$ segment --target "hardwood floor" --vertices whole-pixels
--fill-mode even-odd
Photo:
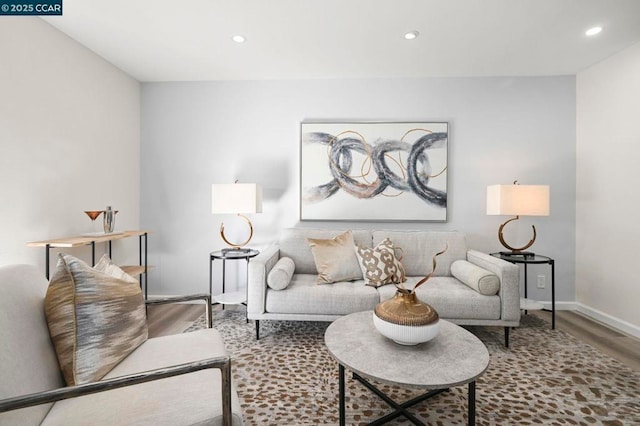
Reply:
[[[565,331],[580,340],[596,348],[600,351],[616,359],[636,371],[640,371],[640,340],[611,328],[574,311],[556,311],[556,328]],[[551,322],[551,312],[543,311],[529,311],[534,314]]]
[[[173,334],[181,333],[185,330],[197,319],[205,312],[204,304],[181,304],[178,303],[174,304],[148,306],[147,321],[149,333],[149,337],[156,337]]]
[[[148,314],[147,321],[149,333],[149,337],[156,337],[183,332],[197,319],[206,312],[203,304],[184,304],[174,304],[151,306],[148,307]],[[225,309],[234,309],[244,311],[245,307],[240,305],[226,305]],[[221,305],[213,305],[213,312],[221,309]]]
[[[637,371],[640,371],[640,340],[621,333],[573,311],[556,311],[556,327],[566,332]],[[174,304],[174,305],[149,306],[148,316],[149,336],[153,337],[184,332],[204,311],[204,306],[193,304]],[[530,314],[536,315],[546,319],[550,322],[552,313],[544,311],[530,311]],[[245,310],[244,306],[227,305],[225,309],[232,309]],[[214,311],[221,309],[220,305],[214,305]]]

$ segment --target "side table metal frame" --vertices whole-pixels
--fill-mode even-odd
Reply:
[[[251,249],[233,250],[228,249],[215,251],[210,253],[209,270],[209,293],[212,301],[212,305],[221,304],[224,311],[224,303],[214,302],[213,291],[213,263],[215,259],[222,259],[222,294],[225,294],[226,274],[226,260],[246,260],[247,274],[248,272],[248,266],[250,259],[258,255],[259,251]],[[244,302],[240,303],[246,306],[246,297]],[[229,253],[233,253],[233,255],[229,255]]]
[[[551,269],[551,288],[552,306],[551,310],[552,316],[552,329],[555,329],[555,260],[550,257],[536,254],[532,256],[522,255],[507,255],[500,253],[491,253],[492,256],[497,257],[513,264],[524,264],[524,293],[525,299],[527,298],[528,286],[528,273],[527,266],[530,264],[549,264]]]

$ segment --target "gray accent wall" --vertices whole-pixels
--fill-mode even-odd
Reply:
[[[545,184],[551,186],[551,215],[547,217],[523,217],[507,226],[506,239],[513,245],[522,245],[530,239],[531,225],[535,225],[539,235],[533,250],[556,259],[556,300],[574,301],[575,256],[576,94],[574,75],[554,77],[314,80],[296,81],[250,81],[143,83],[142,88],[141,186],[141,226],[155,231],[149,241],[149,261],[157,266],[150,274],[149,294],[179,294],[208,291],[209,252],[224,247],[217,230],[223,220],[229,236],[241,238],[244,224],[231,216],[211,215],[211,183],[258,182],[264,187],[263,213],[250,216],[256,230],[251,246],[259,249],[275,239],[282,228],[297,226],[317,227],[456,230],[466,232],[469,247],[488,252],[501,250],[496,230],[508,217],[485,215],[487,185],[508,184],[517,179],[521,184]],[[449,121],[448,222],[362,223],[299,222],[299,124],[304,120],[369,121]],[[544,301],[550,300],[550,270],[545,266],[529,266],[529,296]],[[228,289],[244,288],[244,263],[228,266]],[[214,263],[214,294],[220,290],[220,264]],[[546,277],[546,290],[535,289],[538,274]]]

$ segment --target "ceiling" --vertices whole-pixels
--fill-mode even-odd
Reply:
[[[574,74],[640,41],[640,1],[636,0],[188,0],[64,0],[62,16],[42,18],[140,81],[239,80],[342,78],[409,78],[451,76],[517,76]],[[604,27],[599,35],[587,38],[584,31],[596,25]],[[405,40],[403,35],[410,30],[419,30],[420,36],[414,40]],[[245,35],[246,43],[238,44],[230,39],[237,34]]]

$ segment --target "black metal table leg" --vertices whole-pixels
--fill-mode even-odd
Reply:
[[[475,426],[475,381],[473,381],[468,383],[468,426]]]
[[[209,288],[210,300],[212,304],[212,305],[216,303],[213,302],[212,287],[212,266],[214,258],[210,254],[209,267]]]
[[[50,244],[46,244],[45,255],[45,264],[46,278],[49,279],[50,277]]]
[[[551,278],[552,298],[552,329],[555,329],[555,262],[556,261],[552,260],[550,261],[551,267]]]
[[[247,283],[246,290],[247,296],[244,303],[246,310],[246,323],[249,323],[248,316],[248,271],[250,258],[246,258],[246,279]]]
[[[145,246],[144,253],[144,271],[145,293],[145,299],[148,299],[148,290],[147,292],[148,284],[148,263],[147,259],[148,251],[148,246],[147,237],[148,235],[145,231],[144,236],[144,248]]]
[[[525,301],[528,297],[528,294],[527,296],[528,290],[528,276],[527,265],[525,262],[524,267],[524,295]],[[529,313],[528,312],[525,308],[524,314],[525,312],[525,315]]]
[[[223,258],[222,261],[222,294],[226,293],[225,292],[225,288],[226,270],[225,272],[226,266],[226,259]],[[225,304],[223,302],[222,304],[222,310],[226,309],[225,308]]]
[[[340,426],[345,426],[345,389],[344,366],[341,364],[339,364],[339,422]]]

